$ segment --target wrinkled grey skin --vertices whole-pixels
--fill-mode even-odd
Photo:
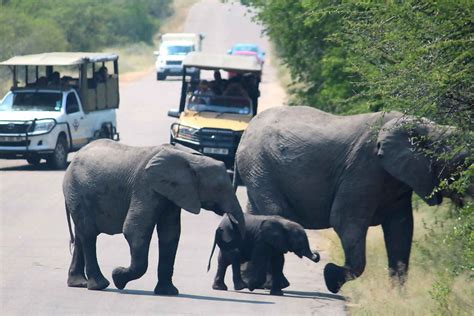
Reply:
[[[382,225],[386,246],[390,276],[403,284],[407,272],[413,232],[412,191],[416,193],[429,205],[441,204],[443,194],[452,198],[448,192],[431,193],[439,183],[439,179],[449,174],[463,159],[462,155],[449,162],[440,163],[432,161],[412,144],[416,137],[428,137],[423,143],[429,147],[431,142],[443,139],[453,129],[433,124],[426,120],[416,120],[396,112],[367,114],[348,116],[336,116],[308,107],[296,106],[269,109],[259,114],[251,121],[242,138],[236,156],[236,168],[242,183],[246,185],[249,199],[248,212],[255,214],[279,215],[299,223],[307,229],[321,229],[333,227],[341,240],[345,255],[345,263],[343,267],[330,263],[325,267],[325,280],[329,291],[336,293],[346,281],[359,277],[364,270],[366,262],[365,255],[366,234],[369,226]]]
[[[173,267],[180,234],[180,213],[182,208],[197,215],[201,208],[212,210],[221,216],[225,212],[236,222],[241,233],[245,230],[243,214],[235,194],[223,163],[182,146],[164,145],[156,147],[131,147],[109,140],[98,140],[88,145],[79,151],[67,169],[63,183],[66,209],[73,219],[75,226],[75,241],[71,231],[71,238],[74,242],[74,250],[67,284],[72,287],[86,287],[92,290],[102,290],[110,284],[102,274],[98,265],[96,255],[96,237],[102,232],[110,235],[123,233],[130,247],[131,263],[127,268],[119,267],[114,270],[112,275],[116,288],[123,289],[129,281],[140,278],[147,271],[149,245],[155,226],[159,240],[158,282],[154,292],[161,295],[177,295],[178,291],[172,282]]]
[[[240,290],[247,287],[252,291],[256,288],[261,287],[265,281],[266,269],[270,266],[271,274],[270,295],[283,295],[282,289],[290,285],[283,274],[284,254],[288,252],[294,252],[299,258],[306,257],[315,262],[319,261],[320,257],[318,253],[311,250],[307,236],[302,226],[279,216],[257,216],[244,213],[246,228],[245,237],[242,239],[237,226],[225,216],[216,230],[214,244],[209,260],[208,271],[216,243],[219,247],[218,264],[217,272],[214,280],[213,289],[218,290],[227,290],[224,280],[227,267],[232,264],[234,290]],[[240,264],[249,262],[248,269],[251,273],[247,282],[243,282],[240,270]]]

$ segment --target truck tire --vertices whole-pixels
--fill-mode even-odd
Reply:
[[[62,170],[66,169],[67,165],[68,148],[68,144],[66,139],[64,135],[60,135],[58,138],[56,146],[54,152],[51,154],[49,154],[46,160],[49,167],[56,170]]]
[[[41,158],[38,156],[32,156],[27,158],[26,157],[26,161],[30,164],[34,166],[38,166],[40,164]]]
[[[166,74],[163,73],[159,73],[158,71],[157,76],[157,80],[165,80],[166,78]]]

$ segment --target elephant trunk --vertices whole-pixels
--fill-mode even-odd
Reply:
[[[306,249],[302,255],[303,256],[307,258],[316,263],[320,261],[320,256],[318,252],[316,251],[310,250],[308,247],[307,251]]]
[[[240,205],[234,193],[233,191],[230,198],[226,199],[224,203],[223,204],[223,208],[228,216],[232,223],[237,225],[240,234],[242,238],[243,239],[245,235],[245,221],[243,213]]]

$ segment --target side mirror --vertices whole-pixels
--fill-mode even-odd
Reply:
[[[227,54],[232,54],[232,49],[229,49],[227,52]]]
[[[172,109],[168,111],[168,116],[170,117],[179,118],[180,114],[179,110],[175,109]]]
[[[159,56],[159,51],[155,51],[152,53],[156,56]]]

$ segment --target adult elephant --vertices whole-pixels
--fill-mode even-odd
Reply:
[[[142,276],[147,271],[149,246],[155,225],[159,240],[158,282],[154,292],[163,295],[177,295],[178,291],[172,282],[173,267],[180,235],[180,212],[182,208],[197,215],[201,208],[212,210],[221,216],[225,211],[243,235],[245,228],[243,214],[235,194],[223,163],[179,145],[164,145],[156,147],[131,147],[109,140],[97,140],[80,150],[66,171],[63,188],[67,213],[71,215],[75,225],[75,241],[71,228],[71,224],[68,215],[68,221],[74,250],[68,278],[68,285],[72,287],[86,287],[92,290],[102,290],[110,284],[100,271],[96,256],[96,239],[98,234],[105,233],[110,235],[123,233],[130,247],[131,263],[128,268],[118,267],[112,273],[116,288],[123,289],[128,282]]]
[[[432,142],[441,140],[451,129],[436,125],[426,120],[415,120],[396,112],[367,114],[348,116],[336,116],[308,107],[296,106],[269,109],[256,116],[250,123],[241,140],[236,156],[236,168],[242,182],[247,186],[248,198],[248,212],[255,214],[266,214],[279,215],[299,223],[308,229],[321,229],[333,227],[341,240],[345,255],[345,263],[343,267],[330,263],[325,266],[324,274],[327,288],[336,294],[345,282],[361,275],[365,267],[365,245],[368,226],[382,225],[388,257],[390,276],[397,277],[403,283],[408,267],[413,232],[412,199],[413,191],[430,205],[439,205],[442,200],[442,191],[431,194],[441,178],[447,176],[463,158],[458,157],[446,165],[428,158],[421,148],[414,146],[415,141],[428,146]]]

